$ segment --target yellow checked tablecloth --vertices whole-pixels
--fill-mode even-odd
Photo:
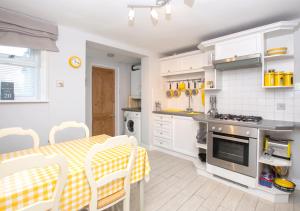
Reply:
[[[61,197],[60,206],[61,210],[77,210],[89,204],[90,196],[90,189],[84,172],[84,168],[83,164],[87,153],[92,146],[97,143],[102,143],[110,137],[106,135],[101,135],[88,138],[71,141],[53,145],[44,146],[37,149],[31,149],[4,154],[0,154],[0,161],[11,158],[34,153],[41,153],[45,155],[58,154],[64,155],[68,159],[69,171],[68,180]],[[53,166],[41,169],[36,169],[25,171],[0,179],[0,211],[5,210],[16,210],[33,203],[42,200],[46,200],[50,198],[55,187],[58,170],[57,166]],[[102,152],[97,154],[93,161],[93,169],[96,179],[109,173],[126,167],[128,159],[129,151],[128,147],[120,147],[115,149]],[[131,183],[138,182],[150,174],[150,167],[146,150],[139,147],[137,156],[131,177]],[[123,188],[122,180],[118,180],[107,185],[99,190],[99,197],[103,198]]]

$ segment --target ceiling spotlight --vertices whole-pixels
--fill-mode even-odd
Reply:
[[[128,16],[129,21],[134,21],[135,17],[135,10],[132,8],[130,8]]]
[[[167,15],[171,15],[171,6],[169,2],[167,5],[166,3],[165,10],[166,8],[166,13]]]
[[[154,19],[156,22],[158,19],[158,14],[156,10],[152,8],[151,7],[151,12],[150,12],[152,19]]]

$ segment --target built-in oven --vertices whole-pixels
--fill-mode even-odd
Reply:
[[[213,123],[209,123],[208,126],[209,134],[208,132],[207,155],[207,160],[208,164],[216,166],[239,173],[245,175],[252,177],[256,177],[257,169],[257,145],[258,129],[256,128],[245,127],[230,125]]]

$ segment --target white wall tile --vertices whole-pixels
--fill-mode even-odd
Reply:
[[[252,69],[223,71],[222,86],[222,90],[213,94],[218,97],[217,107],[220,113],[227,113],[249,115],[256,115],[261,116],[266,119],[272,119],[290,121],[300,121],[300,91],[294,91],[294,89],[266,89],[262,88],[261,70],[257,68]],[[285,110],[281,111],[277,111],[277,103],[285,103]],[[209,96],[207,96],[207,107],[209,110]]]

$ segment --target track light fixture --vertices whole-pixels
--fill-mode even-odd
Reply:
[[[167,16],[168,15],[171,15],[171,6],[170,4],[171,0],[156,0],[155,4],[151,4],[147,5],[147,4],[128,4],[129,12],[128,18],[130,22],[133,22],[135,18],[135,13],[134,9],[139,8],[150,8],[150,14],[151,18],[154,23],[157,23],[158,19],[158,13],[156,9],[160,8],[165,7]]]

